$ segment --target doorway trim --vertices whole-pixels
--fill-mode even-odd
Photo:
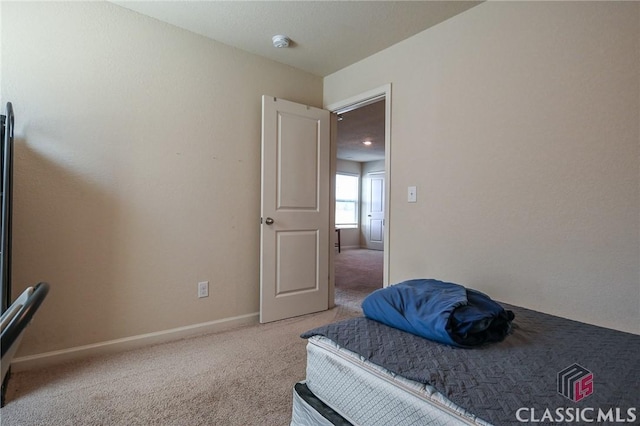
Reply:
[[[390,235],[391,219],[390,212],[391,162],[391,82],[384,85],[340,101],[327,105],[325,108],[331,112],[334,117],[338,114],[345,113],[381,100],[385,99],[385,171],[386,175],[384,209],[385,222],[384,233],[383,276],[383,287],[387,287],[389,283]],[[335,165],[337,146],[336,148],[337,139],[332,125],[331,149],[332,175],[332,183],[335,182]],[[335,284],[333,277],[333,269],[331,269],[330,297],[333,299],[333,288]],[[331,192],[333,194],[332,201],[335,206],[335,183],[333,183]],[[335,218],[332,214],[331,219],[331,226],[335,227]],[[333,250],[331,253],[331,266],[333,263]],[[330,299],[330,305],[334,304]]]

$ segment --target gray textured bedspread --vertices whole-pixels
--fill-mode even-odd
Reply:
[[[496,425],[514,424],[524,420],[546,424],[583,424],[609,424],[619,419],[634,424],[640,423],[640,336],[585,324],[522,308],[503,304],[505,308],[513,310],[516,315],[512,333],[502,342],[471,349],[461,349],[434,342],[387,326],[378,322],[361,317],[326,325],[306,332],[302,337],[321,335],[331,339],[342,346],[395,373],[418,382],[430,384],[452,401],[483,419]],[[577,370],[572,373],[560,373],[576,363],[587,371]],[[564,381],[565,387],[558,388],[559,374]]]

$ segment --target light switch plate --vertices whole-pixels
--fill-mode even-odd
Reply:
[[[413,203],[417,202],[417,191],[416,186],[409,186],[408,189],[408,202]]]

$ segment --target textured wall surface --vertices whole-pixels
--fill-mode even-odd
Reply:
[[[392,124],[390,186],[390,282],[411,278],[429,277],[461,283],[484,291],[499,300],[595,324],[640,334],[640,4],[633,2],[487,2],[324,79],[324,104],[329,105],[387,83],[392,83]],[[407,204],[407,186],[417,186],[418,203]]]
[[[14,293],[39,281],[49,281],[53,288],[20,348],[23,356],[197,324],[257,312],[259,307],[259,239],[261,94],[267,94],[321,107],[322,79],[298,70],[272,62],[176,28],[109,3],[89,2],[2,2],[2,98],[13,102],[16,113],[14,244]],[[210,297],[197,300],[197,282],[210,281]]]

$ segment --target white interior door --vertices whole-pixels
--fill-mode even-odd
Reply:
[[[367,208],[365,212],[365,239],[367,248],[375,250],[384,250],[384,229],[385,219],[384,215],[385,185],[385,177],[384,173],[371,173],[367,175],[366,190],[366,196],[368,200],[366,204]]]
[[[262,183],[261,206],[260,323],[269,322],[328,309],[329,263],[329,235],[330,131],[329,112],[319,109],[268,96],[262,96]]]

